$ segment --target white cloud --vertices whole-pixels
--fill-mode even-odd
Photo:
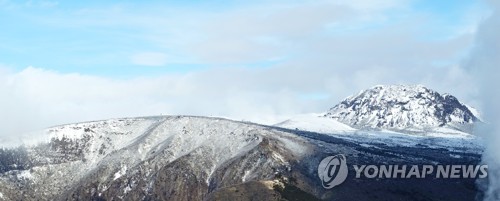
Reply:
[[[482,113],[483,117],[487,123],[480,128],[478,134],[482,136],[486,144],[486,148],[482,162],[488,165],[488,182],[480,182],[480,189],[485,190],[484,200],[489,201],[497,200],[500,196],[500,150],[498,145],[500,144],[500,97],[498,87],[500,85],[499,80],[500,70],[498,66],[500,63],[500,58],[498,55],[500,51],[500,3],[497,1],[489,1],[493,5],[495,10],[492,15],[482,23],[478,30],[474,48],[470,57],[464,65],[474,77],[475,83],[478,87],[479,92],[478,97],[480,101]]]
[[[450,71],[444,69],[431,71],[437,75],[429,77],[430,72],[409,71],[402,69],[394,69],[375,66],[357,69],[317,68],[302,68],[295,66],[288,65],[281,67],[277,66],[265,69],[233,68],[219,68],[182,74],[165,75],[127,79],[116,79],[78,74],[67,74],[30,67],[18,72],[0,71],[0,121],[3,125],[0,129],[0,136],[16,136],[21,133],[59,124],[108,118],[166,114],[179,115],[177,114],[212,116],[222,116],[264,123],[274,123],[284,116],[309,112],[321,112],[331,107],[346,96],[376,84],[413,83],[423,83],[432,88],[444,89],[440,92],[461,92],[467,97],[467,89],[462,88],[469,77],[459,69]],[[320,99],[308,99],[303,96],[314,93],[329,94]]]
[[[291,56],[295,52],[291,51],[314,37],[328,34],[328,28],[334,25],[344,27],[363,27],[367,24],[378,23],[390,17],[387,12],[393,9],[403,9],[409,5],[410,0],[382,0],[377,2],[336,0],[300,1],[261,1],[254,3],[245,3],[241,6],[236,5],[223,9],[206,9],[156,5],[132,4],[121,4],[109,6],[105,8],[82,8],[78,10],[70,10],[62,14],[55,14],[33,17],[37,23],[52,27],[78,29],[84,31],[97,29],[102,33],[117,33],[108,35],[126,37],[142,43],[141,45],[152,45],[159,51],[172,57],[166,57],[155,52],[145,53],[136,55],[131,59],[136,63],[155,66],[164,63],[166,59],[175,59],[179,56],[190,58],[191,62],[198,63],[224,64],[228,63],[239,64],[247,62],[266,61],[274,58]],[[123,33],[123,28],[134,31]],[[153,57],[155,62],[151,61],[146,57]],[[130,49],[129,45],[121,49]]]
[[[266,61],[278,57],[288,57],[294,55],[296,49],[300,49],[302,45],[309,43],[311,39],[328,35],[328,27],[333,24],[340,26],[360,26],[378,21],[388,10],[401,7],[408,4],[408,1],[382,1],[375,4],[358,1],[325,1],[300,1],[294,4],[272,4],[246,7],[215,14],[207,13],[195,23],[186,28],[185,33],[200,33],[197,37],[203,39],[185,43],[181,49],[197,56],[201,62],[220,63],[239,63],[261,61]]]
[[[293,1],[296,3],[267,3],[217,11],[174,9],[155,8],[151,9],[142,7],[132,9],[125,6],[99,10],[82,10],[66,18],[61,17],[41,19],[51,26],[94,30],[98,29],[113,34],[116,27],[126,38],[141,39],[155,45],[151,52],[141,52],[133,48],[123,48],[132,63],[143,66],[163,66],[171,62],[232,66],[227,68],[208,68],[183,74],[169,74],[139,78],[123,79],[77,74],[67,74],[35,68],[27,68],[20,72],[0,71],[0,121],[4,123],[0,129],[0,136],[14,136],[18,133],[58,124],[115,117],[168,114],[213,115],[262,122],[271,122],[282,116],[300,113],[325,111],[346,96],[376,84],[421,83],[442,92],[457,94],[466,102],[473,101],[476,86],[470,82],[472,76],[456,65],[472,44],[475,33],[449,34],[454,36],[443,40],[425,40],[421,37],[428,32],[422,25],[433,19],[420,19],[419,15],[405,14],[404,20],[384,24],[395,17],[387,13],[396,7],[401,13],[407,9],[407,1],[388,0],[376,3],[365,1]],[[308,94],[329,94],[320,99],[302,98]],[[265,67],[249,67],[245,64],[260,62],[266,63]],[[122,33],[123,30],[141,30],[140,32]],[[445,64],[441,66],[435,66],[436,61]]]
[[[224,79],[210,78],[208,74],[166,75],[162,76],[122,80],[77,74],[64,74],[37,68],[30,67],[20,72],[0,72],[0,105],[2,126],[0,130],[0,139],[7,137],[16,138],[21,133],[40,129],[48,126],[66,123],[120,117],[167,114],[206,115],[227,116],[235,118],[255,121],[274,120],[275,115],[289,112],[300,113],[302,107],[294,107],[301,104],[294,100],[294,93],[284,91],[252,89],[245,90],[243,86],[237,82],[230,84]]]

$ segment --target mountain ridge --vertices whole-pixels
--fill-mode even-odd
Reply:
[[[466,132],[471,132],[474,123],[481,121],[469,109],[466,105],[462,103],[455,97],[449,94],[441,94],[422,85],[378,85],[362,91],[356,95],[350,96],[328,110],[324,117],[335,119],[354,128],[367,129],[381,129],[398,130],[425,131],[430,128],[443,127],[447,127]]]
[[[482,148],[476,144],[476,137],[458,131],[454,134],[446,133],[441,136],[422,136],[399,133],[363,131],[322,115],[316,115],[314,121],[308,122],[311,116],[305,116],[297,121],[286,121],[287,125],[271,126],[211,117],[177,115],[113,119],[61,125],[49,128],[44,131],[49,140],[36,145],[18,147],[14,149],[0,149],[0,200],[216,200],[221,199],[256,200],[285,200],[294,198],[351,200],[355,194],[355,200],[375,200],[381,198],[392,200],[404,200],[421,195],[420,199],[457,200],[470,200],[478,195],[479,190],[469,188],[474,185],[475,180],[416,180],[361,180],[353,178],[352,174],[339,188],[328,190],[323,188],[316,172],[319,163],[325,157],[343,153],[351,164],[453,164],[476,164],[480,162]],[[290,128],[300,122],[305,129]],[[312,125],[321,132],[310,130]],[[337,130],[329,132],[330,126]],[[356,171],[349,166],[351,172]]]

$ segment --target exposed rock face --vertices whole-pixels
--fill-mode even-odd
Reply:
[[[325,117],[334,118],[341,122],[356,128],[387,129],[402,130],[406,129],[411,130],[424,130],[439,127],[449,127],[463,131],[469,131],[471,127],[478,119],[469,109],[468,107],[458,101],[454,96],[447,94],[442,95],[421,85],[412,86],[408,85],[390,85],[384,86],[380,85],[364,91],[355,96],[348,97],[339,104],[329,110]]]

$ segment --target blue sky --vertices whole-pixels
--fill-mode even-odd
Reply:
[[[0,0],[0,111],[1,133],[9,134],[30,131],[57,124],[118,117],[176,114],[219,116],[265,123],[276,123],[294,114],[323,112],[347,96],[377,84],[423,84],[440,92],[452,93],[471,106],[480,106],[477,94],[478,87],[472,83],[475,79],[463,64],[468,60],[479,36],[477,32],[482,22],[494,11],[487,2],[467,0],[380,0],[376,1],[358,0],[333,0],[185,1],[66,1],[20,1]]]
[[[148,1],[142,4],[135,1],[85,1],[85,3],[72,1],[0,1],[0,23],[3,27],[0,33],[0,64],[19,71],[30,66],[66,73],[77,73],[108,76],[127,77],[150,75],[165,73],[182,73],[215,67],[267,67],[304,53],[291,51],[277,52],[275,59],[260,56],[257,49],[241,53],[250,55],[249,58],[229,60],[214,58],[204,58],[204,52],[219,51],[216,47],[211,46],[198,50],[193,50],[192,46],[203,46],[203,40],[210,40],[221,31],[206,29],[203,23],[216,29],[217,19],[235,16],[235,12],[241,11],[259,17],[260,13],[251,13],[255,11],[272,12],[275,6],[277,11],[290,6],[300,6],[309,2],[301,1],[254,1],[250,3],[242,1],[202,1]],[[453,0],[439,1],[425,0],[423,1],[381,1],[386,6],[367,5],[358,13],[370,15],[375,19],[348,17],[344,20],[330,20],[336,24],[328,34],[328,18],[321,21],[324,30],[315,30],[293,40],[307,40],[319,34],[344,35],[368,34],[395,24],[416,23],[413,29],[415,40],[446,40],[474,28],[479,20],[487,14],[489,8],[479,1],[467,0]],[[256,40],[257,45],[266,46],[286,40],[295,30],[284,30],[281,34],[263,30],[252,35],[241,34],[241,38],[231,42],[239,43],[244,46],[253,46],[247,40]],[[255,23],[247,26],[257,26]],[[152,62],[142,62],[148,59]],[[253,53],[259,56],[252,57]],[[259,42],[259,38],[265,39]]]

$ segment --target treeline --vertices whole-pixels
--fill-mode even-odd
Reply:
[[[13,170],[24,170],[29,168],[30,164],[27,149],[23,146],[20,147],[14,148],[1,148],[0,151],[0,173],[2,173]]]

